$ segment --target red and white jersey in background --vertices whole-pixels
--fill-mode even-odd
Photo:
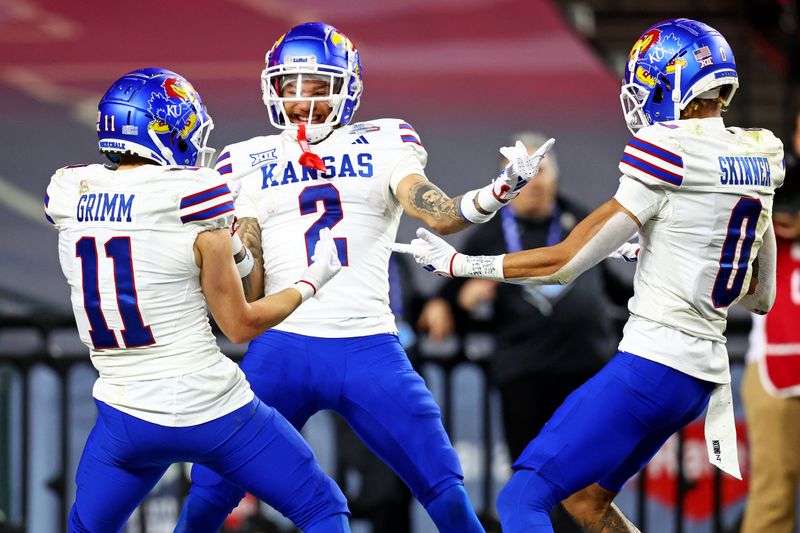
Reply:
[[[311,299],[274,329],[319,337],[350,337],[397,331],[389,304],[388,264],[390,253],[389,245],[394,242],[402,210],[395,196],[396,187],[403,178],[411,174],[423,175],[427,155],[414,129],[402,120],[382,119],[338,128],[328,138],[310,147],[326,165],[325,173],[299,165],[301,149],[292,133],[258,137],[228,146],[222,150],[216,167],[224,179],[248,173],[241,181],[241,190],[236,202],[237,217],[256,217],[261,227],[265,276],[265,293],[271,294],[291,286],[309,264],[321,228],[330,227],[344,269],[321,290],[320,298]]]
[[[205,230],[230,227],[233,220],[233,198],[224,180],[212,169],[147,165],[128,170],[112,170],[100,164],[59,169],[51,179],[45,199],[45,214],[59,231],[59,262],[70,286],[72,305],[80,337],[90,350],[91,360],[100,375],[92,392],[97,399],[144,420],[168,426],[187,426],[209,421],[246,404],[253,396],[238,366],[220,352],[208,320],[193,249],[197,234]]]
[[[800,396],[800,317],[800,242],[777,238],[777,247],[776,300],[770,312],[764,316],[754,315],[747,361],[759,363],[762,382],[766,390],[777,397],[785,397]]]
[[[625,208],[646,221],[639,231],[641,248],[634,280],[634,294],[629,303],[630,319],[626,325],[620,349],[661,363],[703,380],[726,384],[730,379],[724,333],[726,326],[728,309],[746,293],[752,274],[752,266],[771,218],[774,190],[782,184],[784,175],[782,143],[770,131],[726,128],[720,117],[663,122],[640,130],[625,148],[619,167],[623,174],[616,198]]]

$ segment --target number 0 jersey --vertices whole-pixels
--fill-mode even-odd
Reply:
[[[619,349],[651,359],[707,381],[725,383],[730,380],[724,333],[729,308],[747,292],[753,272],[752,266],[771,218],[774,190],[782,184],[784,173],[782,144],[770,131],[726,128],[720,117],[663,122],[640,130],[625,148],[619,167],[623,174],[615,198],[644,224],[639,231],[641,248],[634,283],[635,293],[629,304],[630,316]]]
[[[326,167],[323,172],[301,166],[297,161],[302,152],[294,136],[288,132],[278,135],[258,137],[226,147],[218,158],[217,171],[235,181],[245,172],[236,204],[237,216],[257,218],[261,228],[265,272],[265,294],[273,294],[293,284],[309,264],[321,228],[330,227],[344,269],[322,289],[319,299],[310,299],[275,329],[318,337],[352,337],[397,331],[388,298],[388,275],[389,245],[394,242],[402,210],[394,194],[398,183],[409,174],[423,175],[427,156],[413,127],[401,120],[383,119],[339,128],[326,139],[312,146],[312,151],[321,157]]]
[[[45,215],[59,230],[59,260],[71,289],[71,300],[81,340],[89,347],[92,361],[100,376],[94,387],[94,396],[118,409],[148,421],[169,426],[187,426],[211,420],[246,404],[253,396],[238,366],[221,354],[209,324],[193,249],[195,238],[203,230],[230,227],[233,220],[233,200],[227,185],[213,169],[146,165],[128,170],[112,170],[100,165],[61,168],[52,177],[45,199]]]

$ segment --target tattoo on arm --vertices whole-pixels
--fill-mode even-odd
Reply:
[[[258,276],[263,276],[264,269],[261,238],[261,230],[257,219],[253,217],[246,217],[239,220],[239,226],[237,231],[243,243],[249,250],[253,257],[255,265],[254,271]],[[251,286],[250,276],[242,278],[243,288],[249,300],[253,297],[260,297],[260,294],[254,295],[250,293],[257,288]],[[259,292],[264,291],[262,286]]]
[[[459,204],[461,196],[451,199],[442,191],[430,182],[416,183],[411,188],[409,193],[411,204],[418,212],[432,217],[438,221],[445,221],[463,223],[464,220],[460,213]]]

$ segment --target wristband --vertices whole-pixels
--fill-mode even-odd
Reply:
[[[473,190],[465,193],[460,200],[460,211],[463,218],[468,221],[474,224],[482,224],[494,217],[496,210],[488,213],[482,213],[475,207],[475,199],[479,194],[479,190]]]
[[[249,250],[243,246],[243,248],[246,256],[236,263],[236,267],[238,271],[241,278],[247,277],[253,270],[255,265],[253,257]]]
[[[249,250],[243,244],[238,234],[234,233],[232,236],[232,250],[234,258],[244,250],[244,257],[236,262],[236,267],[241,278],[248,276],[252,271],[255,265],[253,257]]]
[[[505,281],[503,270],[503,261],[505,254],[492,256],[474,256],[457,253],[454,257],[451,263],[451,275],[454,277],[467,277],[485,279],[499,281]]]
[[[243,242],[241,240],[238,233],[233,233],[231,237],[232,241],[232,254],[235,256],[241,252],[242,248],[244,248]]]
[[[509,200],[503,201],[496,196],[494,190],[494,184],[490,184],[478,190],[477,194],[478,204],[483,210],[493,214],[507,204]]]
[[[316,289],[313,284],[307,281],[303,280],[298,280],[292,287],[300,293],[301,297],[301,303],[304,302],[316,294]]]

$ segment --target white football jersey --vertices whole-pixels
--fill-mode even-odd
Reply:
[[[234,213],[233,198],[224,180],[212,169],[147,165],[128,170],[112,170],[100,165],[60,168],[51,179],[45,199],[45,215],[59,230],[59,261],[71,289],[71,301],[81,339],[89,347],[91,359],[100,376],[94,387],[94,397],[130,414],[155,423],[172,426],[193,425],[217,418],[251,401],[252,394],[238,366],[221,354],[209,324],[193,249],[195,238],[203,230],[230,227]]]
[[[223,177],[234,178],[248,172],[241,180],[241,190],[236,202],[237,217],[256,217],[261,227],[265,272],[265,294],[272,294],[292,285],[309,265],[321,228],[329,227],[338,249],[343,268],[320,292],[318,298],[310,299],[275,329],[312,336],[331,337],[351,337],[397,331],[389,305],[388,263],[390,255],[389,245],[394,242],[402,210],[394,194],[398,183],[409,174],[423,175],[427,156],[413,127],[401,120],[383,119],[338,128],[323,141],[311,146],[311,150],[321,157],[327,169],[325,173],[300,166],[301,147],[291,133],[259,137],[225,147],[217,163],[217,169]]]
[[[639,233],[641,246],[634,283],[635,294],[628,304],[631,315],[619,348],[657,361],[707,381],[725,383],[730,380],[724,333],[729,308],[747,292],[753,272],[752,266],[771,218],[774,190],[784,182],[783,145],[769,130],[726,128],[721,118],[705,118],[659,123],[640,130],[625,148],[619,167],[623,174],[615,198],[643,223]]]

